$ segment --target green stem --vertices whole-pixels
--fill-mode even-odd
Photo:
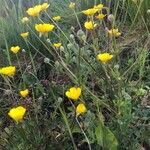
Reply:
[[[90,142],[88,138],[81,125],[77,117],[76,116],[76,120],[82,132],[85,137],[86,140],[88,144],[89,150],[93,150],[91,148]]]
[[[62,115],[64,121],[66,125],[71,139],[73,146],[75,150],[78,150],[73,137],[71,130],[69,126],[69,125],[66,115],[60,106],[59,109]]]

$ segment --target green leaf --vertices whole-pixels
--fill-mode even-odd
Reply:
[[[95,132],[96,139],[98,144],[102,146],[103,146],[103,128],[101,122],[100,125],[96,127]]]
[[[105,126],[101,123],[103,122],[100,122],[98,126],[96,127],[95,132],[96,139],[98,144],[104,148],[104,149],[109,150],[117,150],[118,142],[116,138],[112,132]]]
[[[103,126],[103,131],[104,137],[103,138],[104,148],[110,150],[117,150],[118,142],[115,136],[114,135],[107,127]]]

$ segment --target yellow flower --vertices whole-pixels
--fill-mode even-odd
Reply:
[[[98,54],[97,57],[97,59],[103,62],[104,63],[105,63],[113,58],[113,55],[112,55],[108,53],[101,53],[103,54]]]
[[[90,9],[89,9],[82,11],[85,15],[90,16],[95,14],[98,10],[99,9],[92,8]]]
[[[99,4],[94,6],[95,9],[102,10],[102,8],[105,6],[103,4]]]
[[[16,67],[14,66],[7,66],[9,67],[4,67],[0,69],[0,74],[3,75],[10,76],[10,77],[15,75],[16,69]]]
[[[69,5],[69,8],[74,9],[75,7],[75,3],[71,2]]]
[[[37,31],[43,34],[46,33],[47,33],[53,30],[54,29],[54,25],[50,24],[36,24],[35,27],[36,31]]]
[[[22,35],[20,36],[24,38],[28,37],[29,33],[30,32],[26,32],[19,34]]]
[[[67,91],[66,91],[65,95],[69,98],[73,100],[78,100],[81,94],[81,88],[77,87],[78,88],[74,87],[72,87]]]
[[[35,17],[39,15],[39,14],[42,10],[42,5],[35,5],[37,6],[33,7],[30,8],[26,11],[29,16]]]
[[[96,18],[100,20],[104,19],[104,17],[107,16],[101,13],[97,15]]]
[[[50,5],[47,3],[43,3],[41,6],[41,10],[43,10],[43,11],[47,9]]]
[[[56,48],[60,48],[62,44],[60,43],[55,43],[52,45]]]
[[[77,116],[81,114],[86,112],[87,110],[84,104],[82,103],[78,104],[78,106],[76,108],[76,112]]]
[[[24,23],[25,23],[29,22],[29,18],[27,17],[23,17],[25,18],[22,18],[21,22]]]
[[[61,19],[61,16],[57,16],[53,17],[53,20],[58,21]]]
[[[18,46],[13,46],[9,49],[14,53],[16,54],[20,51],[20,47]]]
[[[119,29],[110,29],[109,31],[108,29],[108,33],[112,38],[112,36],[117,37],[119,37],[121,34],[122,33],[117,30]]]
[[[92,21],[88,21],[84,23],[84,27],[88,30],[93,30],[97,25],[98,24],[94,24]]]
[[[23,118],[26,112],[26,108],[23,107],[23,106],[19,106],[11,109],[10,110],[8,114],[11,118],[17,122],[22,121]]]
[[[24,98],[28,96],[29,92],[29,91],[30,90],[26,89],[22,91],[20,91],[20,95]]]

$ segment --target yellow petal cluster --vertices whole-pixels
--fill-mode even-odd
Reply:
[[[28,15],[34,17],[38,16],[42,9],[41,5],[35,5],[37,6],[33,7],[30,8],[26,11]]]
[[[20,95],[24,98],[28,96],[29,92],[29,90],[27,89],[20,91]]]
[[[16,54],[20,51],[20,47],[18,46],[13,46],[10,48],[10,52],[11,51]]]
[[[0,74],[3,75],[10,76],[10,77],[15,75],[16,69],[16,67],[14,66],[7,66],[9,67],[4,67],[0,69]]]
[[[28,37],[29,33],[30,32],[23,32],[25,33],[21,33],[20,35],[23,39],[24,38]]]
[[[23,106],[19,106],[11,109],[10,110],[8,114],[13,120],[17,122],[22,121],[23,118],[26,112],[26,108],[23,107]]]
[[[97,4],[99,5],[96,5],[95,4],[94,9],[98,9],[98,11],[103,10],[101,9],[105,6],[102,4]]]
[[[46,24],[45,23],[41,24],[36,24],[35,27],[36,31],[37,31],[43,34],[46,33],[50,32],[54,29],[54,25],[50,24]]]
[[[78,104],[78,106],[76,108],[76,114],[79,115],[85,113],[87,110],[86,106],[82,103]]]
[[[55,43],[52,45],[56,48],[60,48],[62,44],[60,43]]]
[[[108,53],[101,53],[103,54],[98,54],[97,57],[98,60],[104,63],[105,63],[112,59],[113,57],[114,56]]]
[[[72,87],[67,91],[66,91],[65,95],[70,99],[74,100],[78,100],[81,94],[81,88],[77,87]]]
[[[106,15],[105,15],[101,13],[97,15],[96,18],[100,20],[103,20]]]
[[[92,21],[88,21],[84,23],[84,27],[88,30],[93,30],[97,25],[98,24],[94,24]]]
[[[41,6],[41,11],[43,11],[47,9],[50,5],[47,3],[43,3]]]
[[[71,2],[69,5],[69,8],[74,9],[75,7],[75,3]]]
[[[95,14],[98,10],[99,9],[91,8],[83,11],[82,11],[85,15],[90,16]]]
[[[61,16],[56,16],[54,17],[53,18],[54,21],[59,21],[61,18]]]
[[[35,7],[31,7],[26,11],[29,16],[35,17],[39,15],[41,11],[42,11],[46,10],[49,6],[49,4],[47,3],[42,3],[44,4],[33,6]]]
[[[121,34],[122,33],[117,30],[119,29],[112,29],[108,30],[109,37],[110,36],[113,37],[111,36],[118,37],[121,35]]]

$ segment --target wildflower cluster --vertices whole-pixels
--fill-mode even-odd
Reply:
[[[103,20],[106,16],[107,15],[102,13],[102,9],[106,9],[105,8],[103,4],[99,4],[97,5],[96,5],[92,8],[82,11],[82,13],[86,15],[88,18],[88,22],[87,20],[84,24],[84,27],[88,30],[92,30],[98,25],[95,23],[93,18],[96,18],[98,20]],[[117,27],[116,29],[112,28],[113,29],[108,30],[108,34],[111,36],[117,37],[121,35],[122,34],[118,31]]]
[[[12,137],[17,139],[13,141],[15,146],[24,149],[33,149],[36,147],[44,149],[57,146],[59,140],[68,146],[61,149],[74,149],[69,145],[72,140],[72,146],[76,149],[82,149],[79,145],[86,145],[85,149],[96,149],[99,147],[103,149],[117,149],[118,144],[117,137],[123,137],[126,133],[128,137],[132,137],[129,132],[123,132],[124,129],[128,127],[132,128],[133,123],[130,118],[134,119],[132,115],[132,96],[139,99],[143,95],[148,95],[149,86],[139,90],[132,87],[148,79],[143,78],[146,73],[144,68],[147,64],[146,57],[149,56],[147,51],[140,49],[136,54],[131,52],[131,56],[123,57],[122,52],[125,48],[120,43],[129,35],[122,34],[120,20],[117,14],[119,9],[111,9],[110,6],[90,0],[83,0],[81,1],[70,1],[69,5],[67,1],[62,2],[64,9],[60,10],[53,8],[61,6],[54,6],[52,1],[50,10],[50,4],[45,1],[29,8],[21,9],[21,15],[17,14],[17,20],[21,19],[17,26],[19,29],[13,31],[17,33],[17,38],[13,36],[12,40],[4,39],[6,45],[1,52],[4,56],[4,65],[0,64],[0,71],[1,83],[0,91],[4,92],[4,102],[7,101],[8,110],[4,108],[4,112],[7,111],[7,116],[14,121],[14,132],[7,134],[17,133]],[[121,6],[119,0],[118,3],[114,2],[117,7]],[[132,3],[138,7],[139,3]],[[131,57],[130,62],[125,60]],[[33,139],[34,144],[28,139]],[[4,29],[2,33],[8,31]],[[16,140],[19,145],[15,145]],[[87,6],[82,7],[83,3]],[[146,37],[144,34],[142,40]],[[67,6],[68,10],[64,10]],[[114,130],[114,134],[110,130]],[[73,138],[77,135],[78,138]],[[60,146],[55,148],[60,149]]]
[[[72,87],[67,91],[65,92],[67,93],[65,93],[68,98],[72,100],[77,101],[81,95],[81,91],[82,91],[80,87]],[[87,111],[86,107],[83,103],[79,103],[76,108],[76,112],[77,116],[86,112]]]
[[[35,115],[41,106],[37,107],[36,100],[41,102],[44,96],[48,98],[49,94],[45,93],[39,98],[37,92],[34,93],[34,89],[33,85],[37,86],[33,83],[31,87],[29,83],[24,83],[24,76],[29,73],[34,75],[35,77],[37,73],[36,68],[30,49],[31,47],[39,53],[39,49],[34,47],[30,39],[32,39],[32,33],[36,33],[34,35],[42,44],[46,49],[54,57],[53,60],[44,54],[44,64],[54,66],[50,63],[54,61],[55,67],[61,70],[61,71],[66,69],[69,73],[75,77],[76,82],[75,86],[69,88],[64,94],[67,99],[69,104],[72,106],[71,110],[73,115],[75,115],[75,119],[84,135],[90,150],[90,143],[84,132],[80,123],[80,118],[84,118],[83,114],[87,115],[92,110],[88,109],[91,104],[88,103],[86,95],[83,91],[86,90],[84,83],[82,83],[82,73],[79,73],[84,65],[81,64],[81,58],[88,57],[82,51],[86,46],[95,51],[93,51],[94,60],[92,57],[92,61],[96,63],[96,59],[101,62],[102,69],[109,80],[109,76],[107,73],[106,67],[109,66],[109,63],[114,57],[113,51],[106,51],[97,49],[95,43],[95,39],[99,38],[97,31],[102,24],[105,17],[109,17],[105,14],[103,14],[103,9],[106,9],[103,4],[98,4],[86,10],[81,11],[81,14],[86,16],[86,21],[81,23],[76,12],[77,3],[71,2],[68,6],[69,10],[73,12],[77,19],[78,24],[80,29],[76,32],[75,28],[71,27],[70,35],[66,34],[61,26],[59,26],[63,20],[63,17],[60,15],[52,15],[47,12],[47,9],[51,6],[47,3],[39,4],[35,6],[31,7],[26,10],[26,14],[28,14],[28,17],[24,16],[21,20],[24,31],[23,31],[17,36],[20,36],[27,46],[29,54],[31,61],[29,66],[33,66],[33,73],[28,70],[28,62],[24,63],[27,67],[24,72],[24,68],[21,68],[20,60],[18,56],[21,54],[21,49],[24,50],[24,47],[20,45],[11,46],[9,49],[12,55],[17,58],[19,68],[21,69],[17,71],[21,74],[21,84],[21,88],[18,88],[18,94],[15,94],[14,99],[18,99],[15,107],[13,103],[13,107],[8,111],[8,116],[12,119],[17,123],[22,122],[26,115],[33,111],[28,111],[28,101],[31,101],[31,105],[33,103],[32,100],[33,98],[35,104],[30,107],[35,107]],[[10,66],[0,68],[0,73],[5,80],[9,80],[6,82],[14,81],[14,77],[16,73],[16,66]],[[110,40],[114,40],[122,34],[115,25],[108,29],[105,35]],[[77,73],[75,72],[75,75],[65,62],[65,58],[78,67],[74,67],[75,71],[77,69]],[[66,118],[61,107],[63,98],[58,98],[59,102],[58,107],[66,123],[65,117]],[[24,54],[24,58],[26,61],[26,54]],[[92,40],[87,38],[92,36]],[[61,64],[64,68],[60,69]],[[47,89],[43,89],[41,91],[46,91]],[[30,23],[34,23],[32,27]],[[41,50],[39,54],[42,54]],[[30,118],[25,117],[29,120]],[[79,43],[76,41],[79,40]],[[90,42],[87,40],[91,40]],[[79,52],[78,54],[77,49]],[[106,30],[103,31],[106,32]],[[83,45],[83,47],[80,46]],[[65,50],[68,49],[68,51]]]
[[[90,31],[91,30],[95,30],[97,26],[99,26],[98,20],[103,20],[106,16],[107,15],[102,13],[105,8],[103,4],[99,4],[94,6],[93,7],[86,10],[83,10],[82,13],[87,16],[87,20],[84,24],[85,29]],[[54,29],[58,27],[56,26],[51,23],[45,23],[41,22],[43,23],[35,24],[35,30],[39,33],[40,37],[42,35],[46,35],[50,32],[54,31]],[[43,3],[43,4],[28,8],[26,12],[29,16],[33,17],[37,17],[39,16],[41,12],[46,11],[46,10],[49,6],[49,4],[47,3]],[[21,106],[19,106],[19,107],[11,109],[8,115],[16,121],[22,120],[23,117],[26,111],[26,109]],[[76,101],[80,99],[81,93],[82,91],[80,87],[72,87],[64,94],[71,100]],[[0,69],[0,74],[3,75],[7,76],[12,77],[15,75],[16,71],[16,67],[14,66],[7,66],[9,67],[4,67]],[[113,55],[109,53],[105,52],[106,53],[101,53],[97,55],[97,60],[98,60],[105,64],[113,58]],[[86,112],[87,110],[84,103],[82,102],[77,105],[76,110],[76,114],[79,115]],[[109,35],[109,37],[119,37],[121,34],[118,30],[117,28],[112,28],[107,31]],[[62,47],[63,47],[61,42],[57,42],[52,44],[50,40],[49,39],[49,43],[51,43],[53,48],[57,50]],[[29,94],[29,90],[27,89],[23,89],[25,90],[20,90],[20,95],[22,98],[26,98]],[[21,50],[20,46],[12,46],[9,50],[15,54],[16,54]],[[20,33],[20,35],[25,41],[29,35],[29,31]],[[52,17],[51,20],[57,22],[62,19],[61,16],[57,15]],[[80,34],[78,31],[77,36],[79,37],[81,36],[85,40],[86,38],[83,31],[81,29]],[[72,2],[68,5],[70,9],[75,9],[76,4]],[[24,17],[21,21],[23,22],[21,23],[26,23],[30,22],[28,17]],[[73,38],[74,40],[74,36],[73,34]]]

